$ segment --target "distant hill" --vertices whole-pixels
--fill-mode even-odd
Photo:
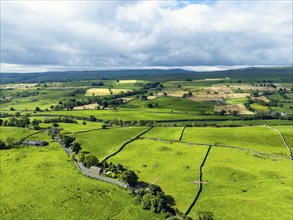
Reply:
[[[0,80],[1,84],[6,83],[33,82],[63,81],[84,80],[116,79],[144,79],[165,81],[168,80],[196,79],[215,78],[221,78],[228,77],[231,79],[239,79],[247,81],[254,80],[259,80],[274,79],[274,81],[285,82],[292,82],[293,67],[275,67],[271,68],[247,68],[231,70],[221,71],[199,72],[183,70],[184,69],[171,69],[167,70],[157,69],[148,69],[126,70],[107,70],[85,71],[70,71],[50,72],[28,73],[1,73]]]

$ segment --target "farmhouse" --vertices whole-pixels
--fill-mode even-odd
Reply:
[[[96,174],[101,175],[103,172],[103,168],[94,166],[91,166],[90,169],[91,172]]]
[[[37,141],[31,140],[24,143],[31,146],[45,146],[49,144],[48,142],[44,141]]]

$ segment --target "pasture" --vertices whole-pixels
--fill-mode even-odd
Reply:
[[[99,158],[100,161],[105,157],[117,151],[123,143],[130,139],[134,137],[146,129],[145,127],[130,127],[128,128],[118,128],[104,129],[84,132],[74,133],[72,136],[76,138],[76,140],[81,144],[84,151],[88,151],[92,154]]]
[[[262,152],[270,154],[271,153],[280,155],[289,156],[288,152],[284,145],[280,136],[276,132],[271,129],[267,127],[261,126],[256,126],[252,127],[248,127],[226,128],[207,128],[209,127],[201,128],[186,128],[183,136],[182,141],[198,143],[209,144],[213,144],[231,146],[239,147]]]
[[[200,197],[190,213],[190,217],[197,219],[197,211],[208,211],[213,213],[214,219],[291,219],[293,214],[292,207],[292,161],[284,159],[279,159],[259,156],[255,156],[245,152],[237,150],[212,147],[204,167],[203,168],[203,181],[209,182],[203,185],[203,189]]]
[[[165,142],[150,140],[138,140],[127,145],[120,153],[109,159],[109,161],[122,164],[127,168],[134,170],[139,175],[139,181],[150,183],[157,180],[155,184],[161,186],[165,193],[172,196],[175,200],[175,205],[181,212],[185,212],[191,203],[197,192],[198,186],[194,181],[198,180],[198,169],[207,150],[207,147],[190,146],[185,144]]]
[[[85,177],[79,173],[75,166],[58,144],[53,143],[46,147],[26,147],[18,149],[5,150],[1,150],[1,175],[0,184],[1,190],[0,211],[2,219],[101,219],[105,219],[109,218],[114,219],[161,219],[161,216],[142,209],[134,204],[128,192],[116,186]]]

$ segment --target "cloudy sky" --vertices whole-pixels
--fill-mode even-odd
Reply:
[[[1,0],[1,72],[17,72],[80,69],[106,69],[148,67],[181,67],[192,68],[196,66],[203,68],[209,65],[213,68],[229,66],[286,65],[292,65],[292,10],[293,4],[291,0],[233,1],[187,1],[183,2],[169,1],[42,1],[9,1]]]

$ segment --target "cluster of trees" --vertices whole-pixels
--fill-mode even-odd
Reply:
[[[176,211],[171,207],[174,203],[174,199],[170,196],[166,196],[162,189],[161,190],[160,186],[154,184],[150,184],[147,188],[141,188],[139,189],[134,192],[136,202],[140,203],[143,209],[151,210],[156,213],[161,213],[161,214],[164,218],[168,218],[176,215]]]
[[[81,106],[89,104],[96,103],[103,108],[107,108],[109,107],[114,108],[119,105],[123,103],[124,103],[123,97],[125,97],[139,94],[143,94],[147,92],[147,90],[143,89],[138,89],[140,90],[136,90],[124,92],[122,91],[118,94],[102,97],[95,96],[89,97],[86,99],[79,100],[75,99],[66,100],[62,101],[59,101],[57,105],[53,105],[49,108],[56,111],[66,109],[71,111],[74,107]]]
[[[183,96],[183,98],[188,98],[192,96],[192,92],[189,91],[188,93],[184,93]]]
[[[58,116],[60,117],[46,118],[42,121],[45,123],[63,122],[64,123],[76,123],[78,122],[74,119],[70,117]]]
[[[69,136],[61,134],[59,134],[58,141],[60,144],[66,148],[70,148],[75,154],[78,154],[79,152],[82,148],[80,143],[78,143],[74,137]]]
[[[10,118],[5,120],[1,119],[0,120],[0,126],[7,126],[18,127],[22,127],[24,128],[29,127],[30,123],[30,118],[26,116],[22,116],[20,117],[10,117]]]
[[[10,149],[13,145],[14,143],[15,145],[15,141],[14,138],[11,137],[7,137],[4,142],[1,138],[0,143],[0,150],[3,149]]]
[[[160,90],[160,91],[164,89],[164,85],[159,82],[154,82],[150,83],[147,83],[146,86],[145,84],[143,88],[147,90],[147,89]]]

